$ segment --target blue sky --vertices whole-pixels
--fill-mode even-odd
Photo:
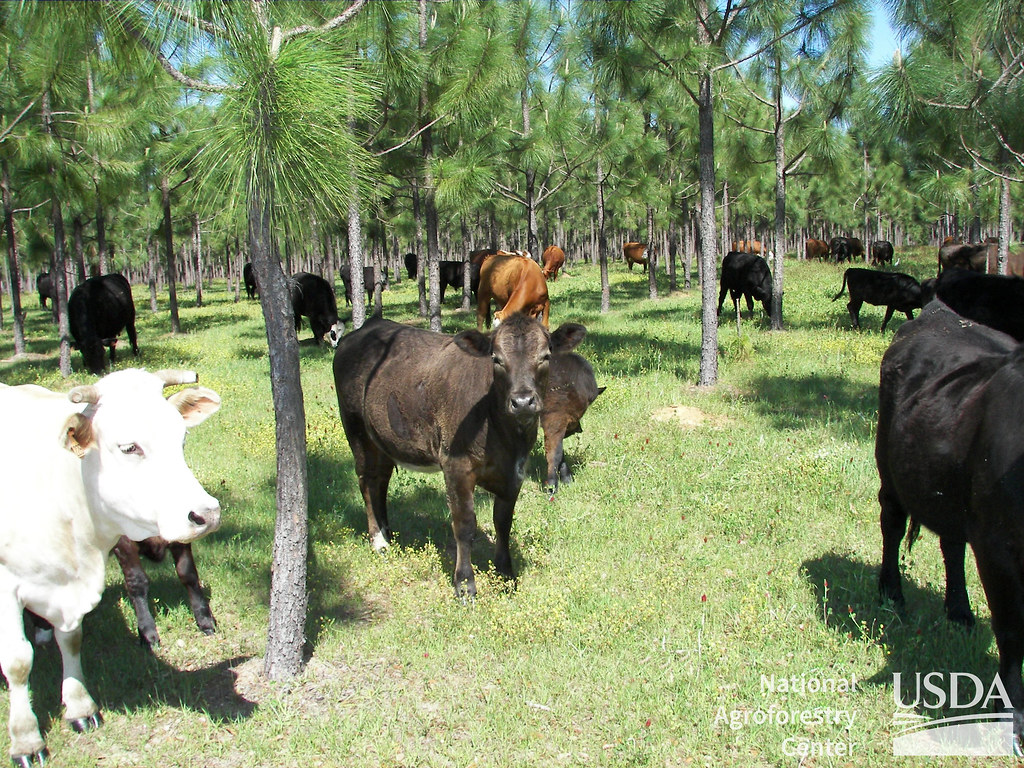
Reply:
[[[893,31],[890,26],[887,12],[882,3],[875,1],[872,11],[872,27],[870,35],[870,43],[868,53],[868,61],[871,67],[878,67],[889,63],[892,59],[893,53],[899,46],[898,42]]]

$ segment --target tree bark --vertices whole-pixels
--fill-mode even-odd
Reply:
[[[699,181],[701,201],[700,220],[700,269],[702,285],[702,335],[698,385],[705,387],[715,386],[717,382],[718,345],[717,340],[718,324],[716,286],[717,263],[715,225],[715,185],[712,75],[709,71],[700,74],[698,100],[699,147]],[[705,16],[707,15],[706,3],[701,3]]]
[[[181,333],[181,329],[176,292],[176,263],[173,239],[173,225],[171,211],[169,179],[163,174],[160,179],[161,201],[162,208],[165,251],[165,265],[168,287],[170,316],[172,333]]]
[[[770,306],[771,326],[772,330],[783,330],[784,242],[785,234],[786,192],[785,163],[785,122],[783,113],[781,76],[775,78],[774,99],[775,200],[774,231],[774,255],[772,269],[772,297]],[[775,64],[777,74],[781,70],[781,63],[776,57]]]
[[[4,230],[7,241],[7,259],[13,320],[14,348],[15,356],[25,355],[26,351],[24,328],[24,314],[21,303],[20,284],[21,279],[19,258],[13,212],[13,205],[10,187],[9,165],[4,159],[0,165],[0,186],[4,215]]]
[[[272,680],[286,680],[298,674],[303,666],[304,632],[308,599],[306,587],[308,528],[307,473],[304,403],[300,377],[298,346],[287,280],[273,249],[271,204],[261,189],[251,188],[249,192],[249,245],[267,333],[271,382],[276,428],[277,468],[277,511],[272,562],[269,629],[264,671]]]

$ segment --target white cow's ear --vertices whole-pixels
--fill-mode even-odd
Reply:
[[[188,427],[196,426],[219,409],[221,400],[217,392],[201,387],[197,387],[182,390],[169,396],[168,400],[179,412]]]
[[[75,413],[66,420],[63,431],[63,437],[62,441],[64,448],[75,454],[78,458],[82,458],[90,447],[94,446],[94,438],[92,421],[81,413]]]

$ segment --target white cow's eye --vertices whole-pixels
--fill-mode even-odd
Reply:
[[[142,456],[143,452],[136,442],[119,446],[120,451],[125,455],[135,455]]]

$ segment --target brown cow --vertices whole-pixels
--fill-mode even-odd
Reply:
[[[991,259],[991,254],[995,249],[996,245],[987,243],[978,243],[976,244],[957,244],[943,245],[938,251],[938,273],[941,274],[944,269],[956,268],[985,273],[987,270],[988,264]]]
[[[752,253],[758,255],[762,255],[762,245],[761,241],[755,240],[742,240],[740,241],[733,241],[731,250],[733,251],[745,253]]]
[[[552,245],[547,247],[542,254],[543,272],[545,278],[549,280],[556,280],[558,272],[563,266],[565,261],[565,256],[564,252],[560,247]]]
[[[477,316],[478,330],[482,329],[486,321],[487,328],[491,326],[490,306],[492,298],[501,305],[502,309],[494,313],[495,324],[499,323],[516,311],[535,318],[540,317],[544,326],[548,328],[550,305],[546,282],[540,266],[530,258],[499,251],[496,255],[485,258],[480,269],[480,282],[477,292]]]
[[[637,242],[626,242],[623,246],[623,256],[629,270],[631,271],[635,263],[641,265],[646,273],[648,268],[648,259],[644,256],[648,245]]]
[[[810,238],[806,241],[805,248],[805,255],[807,259],[815,258],[822,259],[827,259],[829,255],[830,251],[828,243],[822,240]]]
[[[457,549],[454,582],[457,593],[470,598],[477,592],[470,554],[477,527],[473,493],[477,485],[494,494],[495,570],[507,579],[514,578],[509,546],[514,509],[524,478],[529,454],[536,440],[538,420],[543,410],[551,355],[571,350],[587,333],[583,326],[569,322],[550,334],[539,322],[517,312],[488,335],[470,329],[453,337],[375,318],[342,339],[335,355],[333,371],[341,419],[353,455],[355,470],[366,509],[370,539],[375,551],[387,547],[390,535],[387,511],[387,488],[396,464],[421,471],[442,470]]]
[[[563,451],[563,438],[582,432],[580,421],[587,409],[605,388],[597,386],[592,367],[586,359],[574,352],[554,353],[550,361],[548,387],[540,420],[543,431],[547,471],[545,489],[552,496],[556,493],[559,483],[572,483],[572,476]]]

